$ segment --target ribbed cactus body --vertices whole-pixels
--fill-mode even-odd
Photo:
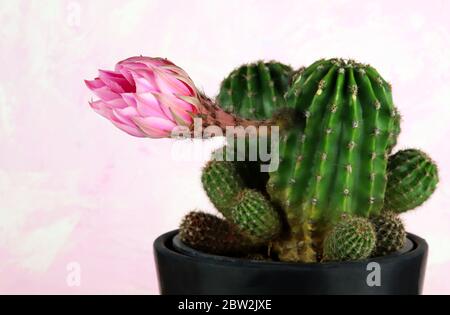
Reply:
[[[220,106],[224,109],[234,113],[242,118],[261,119],[270,118],[277,108],[285,106],[285,102],[284,95],[287,91],[292,73],[291,67],[278,62],[266,62],[260,61],[258,62],[244,65],[236,69],[222,82],[220,92],[217,98]]]
[[[405,229],[401,220],[395,213],[391,212],[382,212],[381,214],[370,219],[375,230],[377,238],[376,247],[372,255],[375,257],[383,256],[396,251],[402,249],[405,243],[406,237],[406,233]]]
[[[306,261],[315,261],[315,237],[319,242],[328,225],[336,221],[342,213],[353,214],[366,217],[379,212],[383,206],[386,181],[387,152],[396,142],[399,120],[393,103],[389,84],[372,67],[350,61],[333,59],[318,61],[307,68],[293,83],[287,95],[288,106],[296,110],[296,127],[283,131],[280,141],[280,166],[278,170],[270,174],[268,190],[273,200],[281,204],[285,211],[294,239],[301,239],[303,247],[295,260]]]
[[[271,204],[260,192],[254,190],[246,189],[239,194],[236,204],[232,209],[232,221],[244,235],[251,239],[256,244],[262,244],[267,243],[280,233],[281,229],[281,221],[277,212]]]
[[[195,211],[193,211],[186,215],[181,223],[179,232],[180,238],[184,243],[198,250],[213,254],[220,254],[224,255],[229,254],[240,254],[244,253],[253,247],[230,223],[223,219],[217,217],[211,214]]]
[[[326,236],[324,241],[323,256],[323,261],[339,261],[358,260],[368,258],[374,250],[376,243],[376,235],[373,227],[369,220],[365,218],[355,217],[348,217],[350,216],[344,218],[339,222],[333,228]]]
[[[211,160],[203,169],[201,180],[204,188],[209,198],[216,208],[226,217],[230,217],[231,215],[230,209],[234,204],[239,193],[244,187],[244,183],[238,172],[235,163],[230,161],[219,161]]]
[[[439,180],[438,175],[438,170],[436,165],[423,151],[412,149],[399,151],[389,158],[388,167],[388,179],[385,200],[385,209],[399,213],[418,207],[430,197],[435,190]]]

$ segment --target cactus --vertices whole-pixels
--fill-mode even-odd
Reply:
[[[259,62],[243,65],[236,69],[222,82],[220,92],[217,98],[219,104],[223,109],[236,114],[242,118],[255,119],[263,119],[270,118],[275,110],[286,105],[284,95],[287,91],[292,73],[291,67],[278,62],[267,62],[259,61]]]
[[[258,162],[228,162],[214,171],[211,163],[206,167],[202,178],[205,189],[213,202],[226,218],[243,236],[254,244],[267,244],[280,261],[311,262],[323,260],[348,260],[368,258],[375,247],[376,235],[368,217],[379,225],[387,210],[399,212],[421,203],[433,192],[437,182],[437,171],[435,165],[424,154],[414,158],[410,152],[406,157],[398,159],[398,153],[387,160],[396,143],[400,128],[400,115],[393,104],[390,85],[371,66],[341,59],[319,60],[307,68],[291,74],[292,83],[286,95],[285,107],[268,112],[249,113],[249,101],[232,103],[223,101],[221,106],[237,104],[231,109],[244,118],[271,119],[272,122],[280,122],[281,136],[279,149],[281,162],[277,171],[271,173],[265,190],[261,187],[267,180],[259,178]],[[401,246],[402,225],[391,221],[392,232],[388,236],[380,237],[380,244],[374,252],[378,255],[384,254]],[[236,76],[245,70],[237,69],[235,75],[224,81],[222,89],[239,86]],[[405,169],[412,169],[413,163],[415,168],[408,177]],[[377,231],[384,231],[388,223],[382,228],[377,224]],[[425,179],[413,185],[421,175]],[[253,97],[263,97],[252,92]],[[283,210],[281,216],[275,209]],[[272,204],[265,198],[267,193]],[[225,94],[218,99],[226,99]]]
[[[223,82],[217,99],[213,101],[197,89],[187,74],[172,63],[161,58],[135,57],[119,63],[117,67],[129,70],[115,72],[85,83],[95,92],[108,91],[101,99],[90,103],[93,108],[126,132],[139,137],[147,136],[155,138],[193,135],[208,137],[217,136],[235,126],[233,134],[226,133],[227,144],[236,160],[222,159],[210,161],[203,170],[201,179],[205,190],[211,201],[222,214],[224,219],[200,212],[192,212],[186,216],[180,227],[180,235],[183,241],[195,248],[212,253],[234,254],[245,257],[250,253],[259,254],[263,248],[268,250],[266,256],[283,261],[310,262],[325,260],[347,260],[367,258],[370,254],[383,255],[399,249],[404,241],[405,231],[401,222],[395,215],[416,207],[426,201],[435,190],[438,182],[438,168],[426,154],[418,150],[404,150],[390,156],[400,132],[401,117],[393,103],[390,85],[371,66],[344,59],[319,60],[308,67],[293,71],[290,67],[277,62],[258,62],[242,66],[233,71]],[[246,156],[247,152],[254,152],[262,143],[254,143],[255,135],[271,141],[271,162],[277,162],[273,150],[278,145],[280,167],[268,175],[260,172],[260,166],[268,161]],[[136,97],[140,96],[133,81],[125,75],[126,71],[144,75],[142,83],[158,89],[166,83],[172,83],[165,93],[151,97],[136,111]],[[109,106],[111,94],[127,96],[124,106],[132,111],[125,113],[120,106]],[[276,125],[280,128],[280,142],[271,136],[279,134],[264,127]],[[243,148],[234,148],[234,140],[245,138]],[[216,127],[204,132],[197,127]],[[174,127],[183,127],[174,134]],[[202,118],[198,126],[195,118]],[[376,239],[378,244],[374,252]]]
[[[323,256],[323,261],[339,261],[358,260],[368,258],[374,249],[376,242],[376,235],[373,227],[369,220],[365,218],[357,217],[344,216],[333,228],[326,236],[324,241]]]
[[[320,248],[324,232],[344,213],[367,217],[372,214],[378,214],[383,206],[386,181],[387,152],[394,145],[399,121],[391,96],[390,86],[371,66],[339,59],[319,60],[304,70],[293,83],[287,95],[288,106],[297,112],[295,127],[284,131],[280,141],[280,168],[275,172],[271,173],[268,185],[268,191],[274,201],[280,204],[284,209],[291,232],[290,238],[277,248],[287,247],[293,249],[282,253],[289,260],[312,262],[316,261],[316,248]],[[293,243],[300,243],[303,248],[297,248]]]
[[[220,254],[224,255],[244,253],[255,247],[239,233],[230,223],[211,214],[196,211],[192,211],[184,217],[179,230],[180,239],[186,244],[198,250],[204,251],[213,254]]]
[[[370,219],[375,230],[376,236],[377,238],[376,247],[374,251],[373,256],[377,257],[386,255],[393,252],[400,250],[405,245],[406,234],[405,229],[401,220],[395,213],[391,212],[384,212]]]
[[[419,150],[411,149],[399,151],[388,159],[388,179],[385,200],[385,204],[384,208],[397,213],[401,213],[419,206],[425,202],[432,194],[435,190],[439,179],[437,166],[425,153]]]
[[[236,204],[231,210],[232,216],[232,221],[239,230],[256,244],[264,244],[275,238],[281,232],[281,222],[278,214],[271,204],[261,193],[254,190],[244,189],[238,196]]]

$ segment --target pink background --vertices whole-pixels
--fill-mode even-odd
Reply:
[[[418,147],[430,153],[440,166],[441,182],[434,196],[420,209],[404,216],[409,231],[419,234],[429,242],[430,252],[425,291],[429,294],[450,293],[450,171],[448,138],[450,134],[450,38],[449,1],[358,1],[354,0],[326,1],[121,1],[2,1],[0,5],[0,60],[2,72],[0,80],[0,293],[123,293],[158,294],[151,243],[160,234],[176,227],[183,214],[194,208],[213,210],[199,183],[200,169],[205,159],[181,161],[175,159],[170,140],[139,139],[128,136],[91,111],[87,103],[91,96],[81,80],[95,77],[97,68],[112,68],[117,61],[133,55],[166,56],[188,72],[197,84],[212,96],[216,95],[221,79],[238,64],[259,59],[278,59],[296,67],[309,64],[320,57],[350,57],[373,64],[394,87],[394,98],[404,117],[399,148]],[[67,267],[73,262],[81,268],[81,286],[69,286]]]

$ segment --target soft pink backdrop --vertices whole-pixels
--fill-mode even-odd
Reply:
[[[450,170],[448,138],[450,134],[450,6],[448,1],[360,1],[356,0],[324,1],[120,1],[2,1],[0,5],[0,61],[2,74],[0,80],[0,293],[135,293],[154,294],[158,293],[152,253],[152,242],[159,234],[175,228],[183,214],[194,208],[213,210],[198,182],[203,160],[177,161],[173,158],[171,141],[132,138],[92,112],[87,103],[91,95],[81,80],[95,77],[97,68],[112,68],[117,61],[132,55],[167,56],[187,71],[198,85],[212,96],[216,95],[221,78],[240,63],[261,59],[278,59],[296,67],[309,64],[320,57],[350,57],[373,64],[394,87],[394,98],[404,117],[399,147],[419,147],[430,153],[440,166],[441,183],[433,198],[420,209],[404,216],[409,230],[427,239],[431,247],[424,293],[450,293]],[[71,286],[66,283],[72,261],[81,267],[81,286]]]

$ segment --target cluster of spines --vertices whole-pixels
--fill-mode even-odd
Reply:
[[[419,206],[429,198],[435,190],[439,180],[438,175],[438,170],[436,164],[422,151],[414,149],[401,150],[389,158],[387,173],[388,177],[384,209],[399,213],[404,212]]]
[[[398,251],[403,248],[406,238],[406,232],[402,222],[400,218],[393,212],[383,212],[379,215],[375,216],[370,219],[375,231],[377,239],[376,243],[376,247],[371,256],[378,257],[382,256]]]
[[[263,119],[270,118],[276,109],[285,106],[285,102],[284,95],[287,91],[292,73],[292,68],[281,63],[272,61],[271,62],[257,61],[259,62],[243,65],[233,71],[223,82],[217,99],[219,104],[224,110],[235,113],[241,118],[256,119]]]

